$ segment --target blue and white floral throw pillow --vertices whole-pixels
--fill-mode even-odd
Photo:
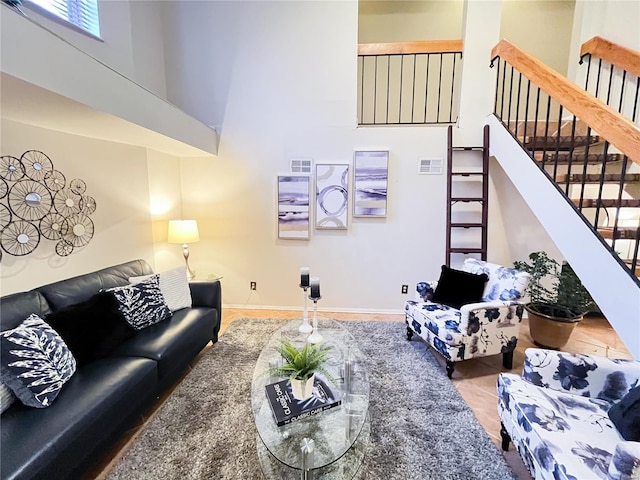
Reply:
[[[32,314],[18,326],[11,330],[0,332],[0,380],[10,388],[20,400],[24,404],[31,407],[42,408],[50,406],[58,395],[63,385],[69,380],[76,370],[76,361],[68,347],[60,336],[36,314]]]
[[[148,279],[140,283],[119,287],[115,287],[108,290],[113,293],[119,303],[119,309],[122,313],[129,324],[136,330],[141,330],[157,323],[171,316],[172,314],[160,289],[158,275],[154,275]]]

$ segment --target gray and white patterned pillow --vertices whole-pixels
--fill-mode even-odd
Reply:
[[[107,290],[113,293],[119,303],[119,308],[128,323],[136,330],[141,330],[157,323],[171,316],[172,314],[159,287],[159,282],[158,275],[154,275],[148,279],[140,283],[119,287],[115,287]]]
[[[11,405],[15,402],[16,398],[12,390],[8,386],[3,383],[0,383],[0,414],[4,413]]]
[[[0,380],[10,388],[23,404],[33,407],[42,408],[49,406],[55,400],[64,384],[69,380],[76,370],[76,361],[68,347],[60,336],[36,314],[32,314],[18,326],[11,330],[0,332]]]
[[[192,306],[192,299],[185,265],[173,269],[158,273],[160,289],[170,310],[173,312],[180,309],[187,308]],[[144,276],[129,277],[129,282],[135,284],[150,278],[154,275],[144,275]]]

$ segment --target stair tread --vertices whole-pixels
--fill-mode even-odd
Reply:
[[[521,138],[522,143],[524,144],[526,148],[538,150],[553,150],[557,149],[562,150],[572,149],[600,142],[600,138],[597,136],[587,136],[577,135],[573,137],[571,136],[538,136],[526,136]]]
[[[582,208],[595,208],[600,207],[604,208],[611,207],[636,208],[640,208],[640,199],[621,199],[619,202],[618,199],[593,199],[583,198],[582,201]],[[580,199],[573,199],[571,200],[578,208],[580,205]]]
[[[573,174],[569,175],[565,174],[561,174],[557,176],[557,182],[559,183],[566,182],[568,177],[569,182],[582,183],[583,179],[585,183],[600,183],[601,174],[597,173],[591,174]],[[618,173],[604,174],[604,183],[614,183],[619,184],[623,174]],[[626,184],[633,182],[640,182],[640,174],[636,173],[632,174],[628,173],[623,177]]]
[[[588,164],[596,164],[616,162],[621,161],[624,155],[619,154],[608,154],[605,161],[605,155],[601,153],[590,153],[587,155],[582,152],[558,152],[557,157],[557,164],[567,164],[570,158],[572,163],[576,163],[585,164],[585,157]],[[556,163],[556,156],[555,152],[551,153],[547,153],[537,152],[534,156],[535,160],[540,162],[544,160],[545,163]]]
[[[615,239],[640,239],[640,227],[618,227],[615,230]],[[599,227],[598,231],[602,236],[603,238],[610,239],[614,239],[614,227]]]

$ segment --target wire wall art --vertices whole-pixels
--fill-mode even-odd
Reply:
[[[0,156],[0,259],[3,251],[12,256],[24,256],[33,252],[40,243],[41,237],[56,242],[55,251],[58,256],[68,256],[76,249],[87,245],[94,235],[94,224],[90,217],[96,210],[96,200],[86,193],[86,183],[78,177],[68,182],[62,172],[55,170],[51,159],[41,151],[28,150],[19,158],[12,156]]]

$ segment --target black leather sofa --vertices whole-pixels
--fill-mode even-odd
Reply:
[[[175,311],[170,318],[138,332],[104,357],[79,367],[51,406],[41,409],[26,407],[18,400],[0,417],[0,476],[3,480],[18,479],[81,479],[138,420],[162,392],[175,383],[194,358],[209,341],[217,342],[221,316],[221,287],[219,281],[190,283],[193,307]],[[102,289],[129,284],[128,278],[153,273],[149,265],[142,259],[126,263],[0,298],[0,331],[14,328],[33,312],[45,319],[49,313],[86,300]]]

